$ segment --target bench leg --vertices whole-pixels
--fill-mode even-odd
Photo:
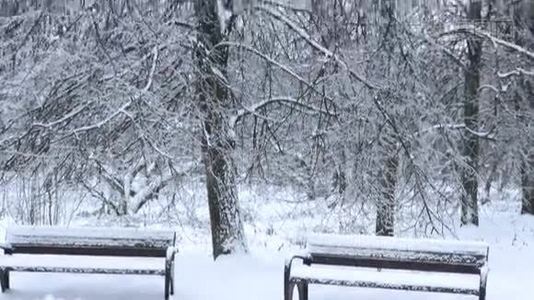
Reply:
[[[480,292],[479,296],[479,300],[485,300],[486,298],[486,292],[485,288],[483,289],[481,289]]]
[[[291,300],[293,299],[293,295],[295,284],[293,283],[286,283],[288,284],[284,284],[284,300]]]
[[[0,281],[1,289],[2,293],[9,289],[10,289],[10,270],[8,269],[3,269],[1,270],[0,271]]]
[[[165,278],[165,283],[164,290],[165,300],[169,300],[170,284],[170,279],[168,275],[166,273]]]
[[[481,268],[480,280],[479,299],[480,300],[485,300],[486,298],[486,289],[488,273],[489,271],[487,266],[485,266]]]
[[[308,300],[308,283],[306,282],[301,282],[297,285],[299,296],[299,300]]]
[[[170,275],[171,280],[170,283],[170,294],[173,295],[174,295],[174,284],[175,270],[175,263],[173,259],[172,263]]]

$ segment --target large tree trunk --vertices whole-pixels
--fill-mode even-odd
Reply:
[[[479,107],[478,96],[478,91],[480,84],[480,70],[482,51],[482,41],[474,37],[468,37],[467,44],[468,67],[465,73],[464,121],[466,128],[464,132],[464,143],[462,152],[465,162],[461,170],[461,176],[463,191],[461,198],[461,221],[463,225],[470,224],[478,225],[479,221],[478,214],[478,182],[479,138],[472,132],[478,132]],[[468,18],[475,22],[481,20],[481,12],[482,4],[481,0],[470,0],[468,10]]]
[[[247,251],[242,221],[240,217],[236,184],[235,180],[236,170],[233,157],[234,143],[232,131],[228,123],[229,109],[229,94],[225,82],[228,53],[227,47],[213,47],[224,40],[224,36],[219,19],[217,9],[217,0],[200,0],[195,2],[195,9],[198,20],[198,33],[195,53],[198,69],[197,93],[199,107],[202,117],[202,128],[201,147],[206,176],[206,184],[210,215],[214,260],[220,255]]]

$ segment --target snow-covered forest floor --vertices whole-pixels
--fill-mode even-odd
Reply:
[[[282,299],[283,260],[292,253],[299,250],[298,242],[303,233],[315,231],[340,231],[341,215],[313,214],[315,202],[301,203],[295,200],[296,196],[289,192],[272,189],[260,196],[257,191],[252,190],[240,194],[245,215],[247,236],[251,253],[219,258],[216,263],[212,261],[210,238],[207,223],[207,208],[199,201],[182,202],[190,205],[188,215],[175,221],[175,229],[180,235],[180,251],[176,263],[176,293],[173,299],[230,299],[234,300],[249,299]],[[494,196],[491,202],[481,207],[481,227],[456,228],[457,238],[483,240],[490,244],[490,272],[488,284],[488,300],[513,299],[532,299],[528,289],[534,277],[534,217],[519,215],[519,204],[511,192],[505,197]],[[0,297],[0,299],[123,299],[134,300],[163,298],[163,278],[156,276],[116,276],[110,275],[46,274],[13,273],[12,278],[12,290]],[[310,299],[429,299],[475,299],[474,297],[354,288],[310,286]],[[76,218],[73,223],[78,224],[99,223],[93,219]],[[405,231],[403,236],[413,236],[415,232]],[[3,220],[2,230],[9,221]],[[354,224],[364,224],[363,220]],[[162,224],[153,227],[166,226]]]

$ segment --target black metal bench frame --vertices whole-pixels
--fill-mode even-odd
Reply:
[[[19,268],[7,265],[0,265],[0,283],[2,294],[10,288],[10,272],[30,272],[63,273],[107,274],[126,275],[155,275],[164,276],[164,297],[167,300],[174,294],[174,276],[175,256],[178,251],[175,246],[176,236],[175,232],[171,245],[164,248],[150,248],[141,246],[133,246],[101,245],[88,247],[83,245],[71,246],[67,246],[39,245],[39,243],[35,243],[31,245],[12,245],[8,243],[0,244],[0,249],[3,249],[4,255],[25,254],[40,255],[76,255],[99,256],[124,257],[140,257],[165,258],[165,264],[161,271],[149,270],[144,271],[139,269],[133,270],[124,269],[88,268],[62,267],[44,267],[40,266]]]
[[[417,291],[465,294],[474,296],[478,296],[478,300],[485,300],[488,271],[487,263],[489,247],[483,259],[483,264],[472,263],[468,264],[459,264],[443,262],[428,262],[408,259],[398,260],[390,258],[385,259],[378,257],[374,257],[363,255],[345,255],[309,252],[304,255],[296,255],[287,260],[284,267],[284,300],[292,300],[295,286],[299,296],[299,300],[308,300],[308,284],[331,284],[343,286],[348,286]],[[362,285],[354,285],[349,281],[342,281],[334,283],[322,283],[318,281],[300,279],[291,277],[291,271],[294,260],[301,260],[305,266],[320,265],[367,268],[417,271],[436,272],[462,274],[479,275],[480,279],[478,293],[471,290],[440,288],[429,290],[424,287],[419,286],[370,284]]]

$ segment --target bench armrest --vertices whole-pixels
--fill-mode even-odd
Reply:
[[[297,255],[293,256],[285,261],[284,270],[284,300],[287,300],[292,299],[292,292],[293,290],[291,282],[290,284],[291,278],[291,270],[294,259],[298,259],[302,260],[303,264],[311,264],[311,257],[308,253],[303,255]],[[299,290],[299,297],[301,296]],[[307,300],[307,297],[303,298]]]
[[[175,254],[179,252],[177,247],[171,246],[167,248],[166,253],[166,260],[169,261],[174,261]]]
[[[284,272],[284,280],[288,282],[290,278],[292,264],[295,259],[300,259],[305,264],[310,264],[311,257],[308,255],[295,255],[285,261]]]
[[[10,244],[4,243],[0,243],[0,249],[2,249],[3,253],[3,254],[7,254],[11,252],[12,250],[12,246]]]

